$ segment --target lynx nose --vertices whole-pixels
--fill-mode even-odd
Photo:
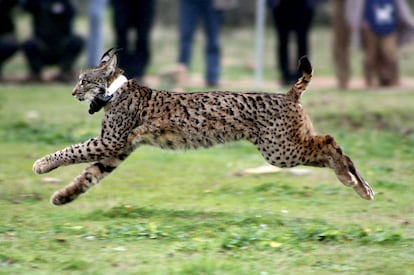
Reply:
[[[73,89],[72,94],[74,96],[79,93],[79,89],[77,86]]]

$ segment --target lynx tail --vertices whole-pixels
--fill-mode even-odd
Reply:
[[[311,80],[313,73],[312,65],[311,64],[309,60],[306,56],[304,56],[300,58],[299,62],[298,71],[302,71],[302,75],[298,80],[291,88],[288,92],[288,95],[292,96],[295,101],[300,101],[298,100],[302,97],[301,96],[305,91]]]

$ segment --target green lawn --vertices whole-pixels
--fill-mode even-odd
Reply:
[[[0,91],[0,147],[1,157],[0,182],[0,273],[9,274],[63,273],[98,274],[132,273],[139,274],[330,274],[336,272],[347,274],[410,274],[414,268],[414,169],[414,124],[412,117],[414,94],[406,91],[349,92],[312,90],[304,96],[304,103],[321,133],[334,135],[378,194],[373,202],[362,200],[351,189],[341,185],[329,169],[309,169],[309,174],[300,176],[284,171],[276,174],[239,176],[241,170],[262,165],[264,161],[252,145],[242,142],[225,145],[206,150],[185,152],[162,151],[151,147],[140,148],[117,170],[100,184],[71,204],[61,207],[52,206],[48,201],[51,194],[78,174],[84,165],[61,168],[42,176],[32,174],[31,167],[35,159],[98,133],[101,114],[89,116],[85,105],[75,101],[70,94],[71,87],[57,86],[1,86]],[[47,182],[48,176],[62,182]]]
[[[414,92],[404,89],[370,91],[354,90],[345,92],[332,89],[311,88],[303,97],[303,104],[310,114],[319,133],[333,135],[377,193],[374,201],[363,200],[350,188],[343,186],[331,170],[302,167],[308,174],[296,175],[287,170],[267,175],[240,175],[241,170],[263,165],[264,161],[254,147],[245,141],[224,145],[206,150],[183,152],[162,151],[148,146],[140,148],[105,180],[72,203],[61,207],[52,206],[49,202],[50,195],[72,180],[83,169],[84,165],[65,167],[44,175],[33,175],[32,164],[36,159],[74,143],[87,139],[99,133],[101,113],[91,116],[87,113],[88,106],[77,102],[71,95],[72,86],[45,85],[19,86],[0,84],[0,274],[334,274],[413,274],[414,264]],[[251,78],[252,72],[248,64],[254,59],[252,35],[249,31],[227,32],[225,36],[223,79],[242,90],[258,89],[236,82]],[[154,75],[167,66],[174,64],[176,49],[173,33],[156,30],[154,36],[156,54],[149,72]],[[316,76],[333,76],[330,54],[330,36],[328,30],[319,30],[313,40],[313,60]],[[265,81],[275,81],[273,37],[266,40]],[[403,76],[410,76],[414,71],[412,54],[405,52],[401,55]],[[24,73],[23,63],[19,55],[6,69],[6,73]],[[193,74],[202,75],[203,59],[198,54],[194,61]],[[359,55],[353,54],[354,73],[358,74]],[[202,45],[197,45],[195,52],[202,53]]]

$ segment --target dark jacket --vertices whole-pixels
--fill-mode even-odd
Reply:
[[[76,13],[74,4],[69,0],[25,0],[23,3],[23,8],[32,15],[33,24],[32,26],[34,34],[37,38],[39,38],[48,44],[60,41],[73,34],[73,26],[74,18]]]

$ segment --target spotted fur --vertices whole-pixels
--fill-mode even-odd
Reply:
[[[100,135],[82,143],[71,146],[37,160],[32,168],[37,174],[46,173],[56,168],[77,163],[93,163],[68,185],[55,193],[51,198],[52,204],[59,205],[71,202],[110,173],[140,145],[152,145],[167,149],[191,149],[204,148],[223,143],[245,139],[254,144],[269,164],[281,167],[289,167],[304,165],[332,168],[341,182],[345,185],[353,187],[362,198],[373,199],[374,194],[369,185],[360,175],[349,157],[344,154],[332,136],[316,136],[310,120],[299,100],[312,78],[312,67],[307,58],[301,58],[299,68],[303,71],[303,75],[286,94],[268,93],[204,92],[194,93],[179,93],[164,91],[159,91],[142,86],[134,80],[130,80],[117,90],[112,99],[105,99],[105,93],[108,87],[122,72],[116,65],[116,54],[110,50],[103,56],[100,66],[86,70],[80,74],[78,83],[72,93],[77,99],[90,101],[92,113],[103,107],[105,112]]]

